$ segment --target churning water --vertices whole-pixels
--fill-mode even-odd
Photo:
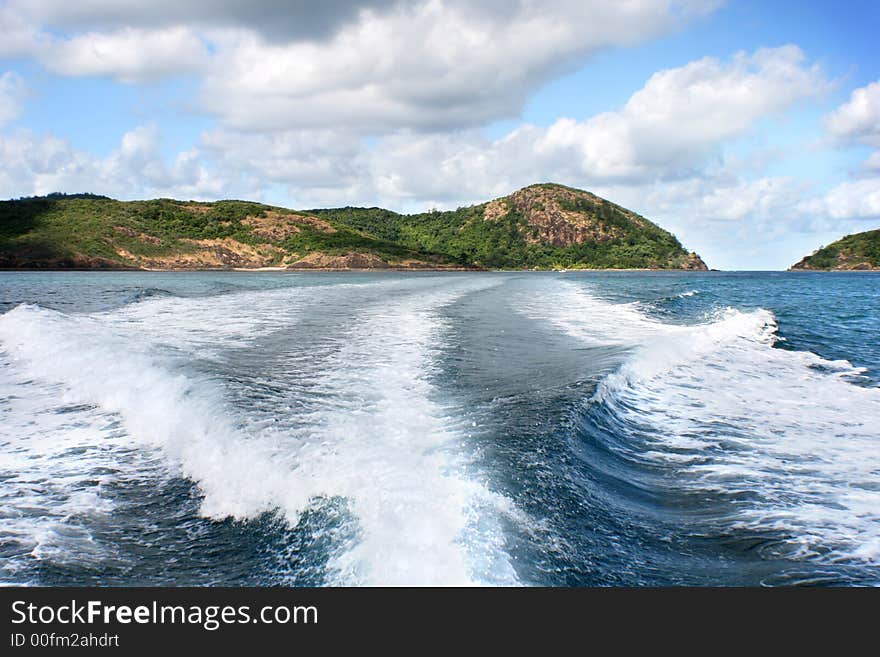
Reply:
[[[25,584],[456,585],[879,584],[880,567],[880,276],[875,274],[691,273],[22,273],[0,273],[0,582]]]

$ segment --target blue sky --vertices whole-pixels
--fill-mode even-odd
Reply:
[[[74,7],[59,0],[0,0],[0,197],[84,190],[118,197],[250,198],[298,208],[347,204],[375,204],[403,211],[480,202],[533,182],[554,180],[591,190],[638,211],[671,230],[715,267],[730,269],[782,268],[841,234],[880,227],[880,58],[876,39],[880,2],[773,2],[693,0],[639,0],[626,4],[587,0],[466,3],[462,0],[332,2],[309,8],[295,3],[197,0],[191,3],[85,0]]]

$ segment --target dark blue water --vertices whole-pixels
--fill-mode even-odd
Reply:
[[[26,273],[0,273],[0,514],[0,580],[32,584],[319,585],[352,584],[694,585],[879,584],[880,573],[880,274],[575,272],[559,273]]]

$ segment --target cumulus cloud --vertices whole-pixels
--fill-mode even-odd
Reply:
[[[88,33],[68,39],[57,39],[48,43],[42,55],[45,66],[54,72],[69,75],[101,75],[110,76],[125,82],[134,82],[159,78],[171,74],[180,74],[203,69],[208,63],[208,48],[196,35],[183,28],[173,27],[168,29],[150,30],[126,28],[110,33]]]
[[[42,26],[30,23],[12,6],[0,6],[0,59],[33,59],[54,73],[72,76],[99,75],[130,83],[189,73],[207,67],[210,60],[208,43],[196,33],[182,25],[151,29],[124,27],[111,31],[92,31],[68,35],[47,32]]]
[[[83,158],[73,151],[67,141],[53,136],[38,136],[26,131],[19,131],[13,134],[0,136],[0,161],[3,165],[0,169],[0,196],[5,198],[38,193],[46,193],[57,189],[43,189],[43,179],[59,176],[69,176],[82,168]]]
[[[855,89],[851,94],[849,101],[836,109],[826,118],[826,124],[831,135],[842,140],[857,141],[880,148],[880,80],[863,87]]]
[[[17,54],[34,57],[53,71],[69,75],[106,75],[130,82],[204,69],[203,107],[230,126],[255,130],[325,126],[340,122],[376,132],[403,127],[438,129],[476,125],[518,113],[528,95],[549,78],[572,68],[598,49],[637,43],[679,27],[694,16],[705,14],[718,4],[716,0],[568,0],[471,3],[464,0],[444,0],[348,2],[340,0],[319,3],[267,1],[119,2],[92,0],[73,4],[56,0],[13,0],[4,10],[7,22],[15,22],[21,42],[7,48],[6,56]]]
[[[812,216],[825,217],[841,222],[880,219],[880,151],[875,149],[863,164],[858,178],[840,183],[824,194],[803,200],[798,207],[804,213]],[[825,125],[829,134],[841,144],[861,144],[880,149],[880,80],[853,90],[848,101],[837,108],[825,117]]]
[[[385,13],[364,13],[358,22],[344,27],[326,42],[270,43],[254,32],[219,35],[217,65],[207,77],[202,98],[227,126],[248,130],[288,129],[338,125],[373,133],[405,128],[436,130],[477,125],[518,113],[529,94],[548,78],[570,68],[598,49],[639,42],[675,27],[684,20],[681,7],[704,7],[706,3],[680,3],[663,0],[639,0],[634,2],[576,1],[501,3],[471,3],[435,0],[398,6]]]
[[[492,141],[473,128],[443,132],[402,131],[366,141],[357,130],[316,127],[257,134],[222,126],[204,136],[204,148],[227,166],[256,171],[268,181],[288,186],[294,198],[339,203],[435,204],[441,206],[482,199],[537,181],[551,179],[583,187],[619,184],[642,185],[703,177],[721,159],[724,143],[748,133],[762,120],[772,117],[799,101],[821,92],[829,84],[820,70],[806,62],[801,50],[790,46],[736,55],[726,62],[708,58],[656,74],[619,109],[579,121],[564,117],[547,126],[523,125]],[[726,187],[705,192],[704,209],[719,219],[742,219],[762,197],[776,193],[770,179],[761,186],[725,192]]]
[[[163,162],[158,149],[158,129],[144,126],[126,135],[116,152],[99,165],[68,152],[57,179],[42,171],[38,176],[40,191],[71,188],[71,182],[82,181],[81,189],[89,188],[91,176],[125,195],[127,184],[138,190],[168,190],[175,187],[189,196],[226,197],[245,186],[254,196],[260,188],[285,188],[290,204],[298,207],[345,204],[378,204],[401,209],[448,207],[484,200],[540,180],[554,180],[577,186],[609,191],[610,196],[652,215],[669,207],[669,217],[687,205],[690,220],[738,221],[798,200],[787,180],[770,178],[748,181],[715,172],[726,142],[748,133],[759,122],[782,111],[794,103],[821,92],[828,84],[821,71],[806,61],[799,48],[790,46],[738,54],[727,60],[707,58],[654,74],[621,108],[579,121],[564,117],[545,127],[524,124],[498,139],[488,139],[476,127],[431,133],[410,128],[368,139],[357,126],[316,126],[257,132],[221,125],[203,133],[198,148],[179,156],[178,163]],[[670,190],[664,197],[656,188]]]
[[[797,218],[790,211],[801,199],[804,192],[804,186],[791,177],[761,177],[754,179],[722,174],[713,176],[697,177],[676,184],[657,186],[650,195],[652,203],[657,203],[658,209],[677,211],[687,208],[687,221],[738,222],[749,219],[753,230],[756,223],[769,220],[772,224],[784,229],[791,228],[785,221]]]
[[[806,200],[801,203],[800,208],[803,212],[820,216],[826,216],[836,220],[842,220],[855,219],[859,220],[880,218],[880,177],[875,176],[850,181],[846,181],[837,185],[821,197]]]
[[[720,143],[744,135],[759,119],[776,114],[798,101],[823,92],[829,85],[819,67],[807,65],[802,51],[794,45],[762,50],[751,54],[739,53],[729,63],[707,57],[678,68],[657,72],[620,110],[601,114],[581,122],[563,118],[538,137],[537,151],[566,151],[579,160],[584,171],[601,178],[646,178],[661,174],[677,178],[692,173]]]
[[[256,195],[257,189],[242,184],[240,177],[222,178],[209,171],[198,149],[185,150],[169,161],[161,155],[159,129],[152,125],[137,127],[123,136],[118,147],[106,157],[101,157],[73,148],[68,140],[21,130],[0,137],[0,197],[39,195],[60,191],[69,193],[87,191],[125,199],[165,196],[180,198],[216,199],[236,195]]]
[[[603,195],[645,214],[678,236],[688,248],[695,249],[711,266],[721,268],[743,268],[745,263],[760,268],[786,267],[816,246],[810,239],[803,240],[801,233],[828,228],[811,225],[811,217],[798,210],[798,203],[813,191],[809,184],[791,177],[762,177],[750,178],[723,168],[700,176],[670,182],[600,188]]]
[[[829,114],[825,119],[826,129],[834,139],[843,144],[862,144],[875,149],[862,164],[860,175],[867,176],[863,180],[844,184],[830,192],[824,203],[826,207],[837,212],[843,212],[848,216],[880,216],[876,204],[880,187],[880,180],[877,176],[880,171],[880,80],[853,91],[848,101]],[[860,194],[859,198],[843,199],[846,193]]]

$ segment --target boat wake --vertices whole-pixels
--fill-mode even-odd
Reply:
[[[4,422],[3,501],[7,516],[14,517],[13,539],[32,559],[65,553],[76,559],[112,558],[112,548],[94,543],[88,531],[91,516],[111,513],[113,502],[104,493],[109,480],[182,475],[197,483],[204,517],[245,521],[275,512],[294,528],[309,510],[341,499],[342,526],[313,530],[330,534],[324,584],[406,585],[511,584],[516,582],[495,516],[514,512],[505,499],[488,491],[469,463],[454,407],[441,401],[431,383],[436,346],[445,328],[437,312],[445,305],[488,284],[473,281],[439,286],[416,282],[400,284],[393,299],[370,304],[369,287],[341,285],[286,289],[202,299],[150,298],[109,313],[71,315],[24,304],[0,316],[0,354],[4,361],[0,405],[13,422]],[[224,354],[277,334],[276,370],[298,366],[296,385],[267,371],[279,399],[268,414],[256,403],[229,404],[229,385],[208,365],[223,364]],[[305,360],[297,351],[295,325],[343,295],[361,295],[368,301],[328,339],[332,347]]]
[[[766,310],[741,311],[729,308],[714,311],[696,325],[667,324],[650,316],[636,304],[614,304],[572,284],[539,303],[525,304],[525,311],[533,317],[542,316],[587,345],[614,344],[626,350],[622,365],[602,378],[591,398],[585,401],[582,421],[587,430],[606,435],[621,460],[659,469],[668,490],[691,492],[696,499],[724,501],[717,508],[700,510],[689,519],[696,534],[762,537],[759,548],[763,556],[831,563],[880,563],[880,414],[880,389],[860,384],[862,371],[846,361],[829,361],[811,353],[780,348],[775,317]]]

